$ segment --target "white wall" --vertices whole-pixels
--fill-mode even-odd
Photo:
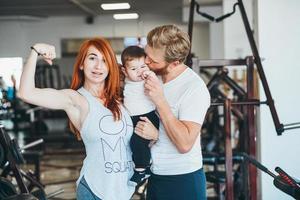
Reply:
[[[55,45],[58,59],[54,60],[60,67],[60,71],[62,75],[72,76],[72,74],[75,58],[71,57],[61,59],[61,45],[60,43],[62,38],[80,38],[101,36],[104,37],[126,37],[130,36],[134,37],[141,36],[146,36],[150,30],[157,26],[165,24],[176,24],[182,29],[187,31],[187,23],[180,23],[152,15],[143,15],[143,20],[125,20],[117,21],[112,19],[111,15],[95,17],[93,24],[85,24],[85,17],[52,17],[43,19],[39,21],[27,20],[0,20],[0,57],[22,57],[24,62],[29,54],[30,47],[37,42],[43,42]],[[200,58],[209,58],[209,28],[208,23],[195,23],[194,29],[194,34],[198,36],[193,40],[192,51]]]
[[[236,13],[230,17],[224,20],[224,57],[227,59],[244,58],[249,55],[252,55],[249,43],[247,39],[246,31],[245,30],[239,9],[240,8],[236,7]],[[253,19],[252,0],[244,0],[243,2],[248,18],[251,28],[253,27]],[[236,3],[236,0],[223,0],[223,13],[226,14],[232,12],[234,3]]]
[[[24,53],[24,48],[26,44],[28,33],[26,26],[25,25],[25,29],[23,23],[16,23],[8,21],[2,22],[4,21],[0,21],[0,57],[23,57]]]
[[[210,35],[209,24],[207,23],[203,23],[195,22],[193,28],[192,48],[191,50],[195,55],[195,56],[201,59],[209,59],[210,57],[210,39],[209,41]]]
[[[146,36],[149,31],[156,26],[164,24],[176,24],[187,31],[187,24],[179,24],[175,21],[172,21],[154,16],[144,16],[145,21],[136,20],[114,21],[111,16],[100,16],[95,18],[94,24],[90,25],[85,23],[85,17],[52,17],[39,21],[0,21],[0,57],[15,56],[19,56],[26,58],[28,54],[29,47],[36,42],[46,42],[55,45],[56,47],[58,57],[60,57],[61,52],[60,43],[61,38],[79,38],[99,36],[108,37],[140,36]],[[206,34],[208,27],[204,25],[195,27],[196,31]],[[208,43],[204,43],[200,48],[208,50]],[[203,50],[199,49],[200,47],[195,51],[208,55]],[[205,36],[206,40],[209,38]]]
[[[203,31],[204,31],[208,30],[203,28],[193,31],[193,45],[197,45],[197,46],[202,47],[202,53],[205,47],[207,47],[206,54],[195,54],[201,59],[223,59],[224,57],[224,39],[223,26],[223,22],[218,23],[212,22],[205,18],[200,15],[195,11],[194,14],[194,29],[197,28],[196,26],[200,23],[204,25],[205,24],[209,25],[208,33],[208,37],[207,39],[203,33]],[[223,13],[223,9],[221,5],[216,5],[218,6],[200,6],[200,11],[208,14],[212,16],[217,17],[221,16]],[[190,7],[189,6],[185,6],[182,10],[182,21],[188,23],[189,17],[189,11]],[[202,31],[202,34],[197,32]],[[194,48],[193,46],[191,47]],[[194,51],[193,49],[191,50]]]
[[[209,23],[209,34],[210,54],[210,59],[224,59],[224,37],[223,22],[219,22],[221,23]],[[222,13],[221,11],[220,13],[219,17]]]
[[[90,25],[85,23],[85,17],[52,17],[39,21],[0,21],[0,27],[1,25],[0,34],[1,41],[0,52],[0,56],[2,57],[6,55],[11,56],[16,55],[25,57],[27,54],[28,47],[36,42],[47,42],[56,45],[58,57],[60,57],[60,38],[78,38],[99,36],[108,37],[137,36],[146,34],[148,30],[154,26],[155,19],[144,24],[136,20],[116,21],[112,20],[110,16],[95,17],[94,24]],[[173,23],[166,20],[162,20],[162,23]]]
[[[300,92],[299,88],[300,82],[299,76],[300,74],[300,64],[299,60],[300,52],[300,15],[299,11],[300,5],[300,0],[257,0],[258,10],[258,27],[259,47],[260,55],[266,59],[263,63],[264,68],[281,123],[290,123],[300,121],[300,104],[299,106]],[[267,106],[261,106],[261,134],[260,138],[261,154],[261,162],[273,172],[276,166],[279,166],[290,174],[295,177],[300,178],[300,129],[285,131],[282,136],[277,136],[274,127],[269,110]],[[283,200],[293,199],[273,186],[272,179],[268,175],[262,174],[262,200]],[[264,99],[264,94],[261,87],[261,98]]]

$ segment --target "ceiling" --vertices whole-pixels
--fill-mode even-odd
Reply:
[[[189,0],[124,0],[120,1],[116,0],[0,0],[0,16],[29,16],[40,17],[63,16],[94,16],[119,13],[136,12],[142,17],[144,15],[157,15],[163,17],[177,20],[181,19],[182,11],[182,6],[184,5],[189,6]],[[130,10],[109,11],[105,11],[101,9],[100,4],[105,3],[118,3],[120,2],[128,2],[131,6]],[[223,0],[197,0],[200,4],[205,5],[210,5],[221,4]]]

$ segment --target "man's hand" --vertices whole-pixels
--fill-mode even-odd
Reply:
[[[150,71],[148,71],[143,74],[143,77],[145,77],[145,85],[144,83],[145,90],[145,94],[151,99],[153,103],[157,106],[163,101],[165,100],[165,99],[161,82],[160,81],[154,72]]]

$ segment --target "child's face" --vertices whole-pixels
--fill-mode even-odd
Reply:
[[[144,71],[148,71],[149,69],[147,65],[145,63],[145,58],[143,57],[139,58],[136,58],[130,61],[128,61],[126,62],[125,71],[125,76],[130,80],[136,82],[141,81],[143,80],[142,75]]]

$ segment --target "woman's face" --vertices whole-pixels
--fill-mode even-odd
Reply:
[[[95,84],[99,84],[104,83],[105,80],[108,75],[108,68],[104,57],[100,51],[93,46],[90,46],[88,50],[87,55],[84,61],[82,69],[83,69],[85,78],[85,81],[88,81]]]

